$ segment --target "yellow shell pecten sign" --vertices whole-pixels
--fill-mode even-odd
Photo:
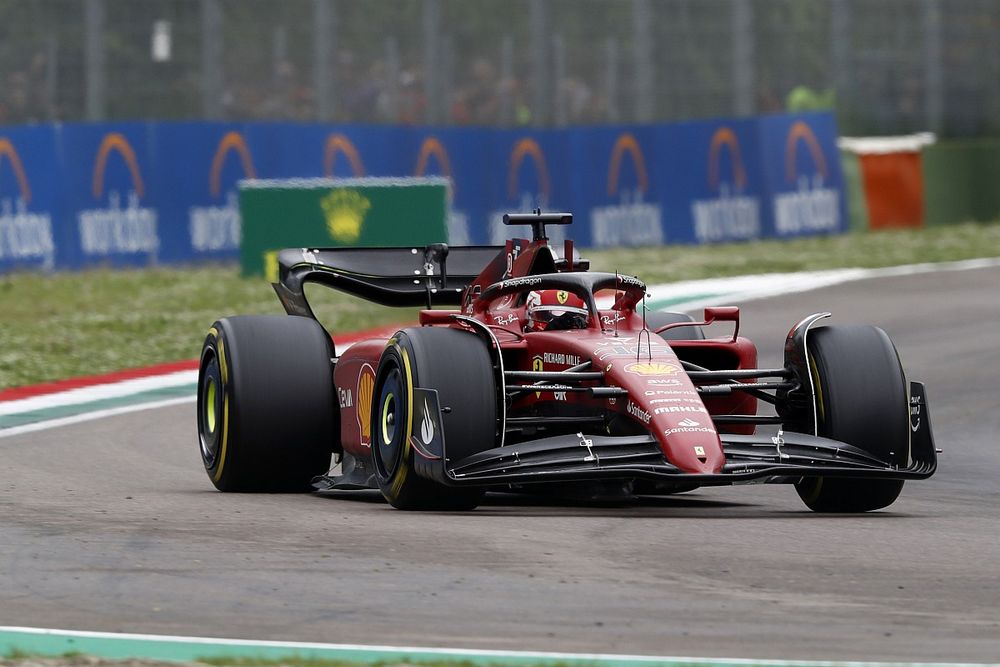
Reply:
[[[673,375],[680,372],[680,368],[673,364],[661,362],[638,362],[627,365],[624,370],[630,373],[646,376],[663,375]]]
[[[345,243],[354,243],[360,238],[366,215],[371,206],[370,201],[358,192],[350,189],[338,189],[332,191],[320,200],[321,206],[323,210],[328,232],[333,239]]]

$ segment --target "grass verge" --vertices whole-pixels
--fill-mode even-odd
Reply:
[[[206,328],[217,318],[237,314],[279,314],[283,312],[271,288],[261,279],[241,279],[234,264],[181,269],[165,268],[114,271],[107,269],[49,275],[17,273],[0,277],[0,388],[99,373],[197,357]],[[1000,256],[1000,224],[969,224],[912,231],[853,233],[844,236],[708,246],[676,246],[584,252],[594,268],[637,275],[651,284],[681,280],[762,273],[853,267],[876,267]],[[377,307],[355,298],[318,287],[307,292],[322,322],[333,332],[344,332],[374,326],[415,321],[415,310]]]

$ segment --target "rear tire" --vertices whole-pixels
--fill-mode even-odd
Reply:
[[[828,326],[810,331],[808,336],[809,364],[817,394],[817,418],[819,435],[842,441],[862,449],[885,462],[902,466],[909,460],[910,436],[906,382],[896,351],[889,337],[882,329],[871,326]],[[803,479],[795,485],[799,496],[809,508],[817,512],[864,512],[887,507],[895,501],[904,485],[902,480],[885,479],[812,477]]]
[[[288,316],[243,316],[218,320],[210,329],[203,344],[200,366],[197,405],[199,442],[202,460],[211,481],[219,491],[252,492],[297,492],[310,490],[311,479],[329,470],[331,451],[335,449],[336,425],[329,336],[315,320]]]
[[[455,461],[495,446],[497,422],[496,407],[496,390],[491,359],[485,345],[473,334],[448,328],[426,327],[399,331],[384,351],[378,368],[371,412],[372,454],[380,489],[388,502],[397,509],[412,510],[446,509],[451,510],[473,510],[481,501],[485,492],[482,488],[450,487],[417,475],[414,465],[415,452],[410,443],[413,426],[411,422],[412,388],[436,389],[442,413],[442,427],[448,459]]]

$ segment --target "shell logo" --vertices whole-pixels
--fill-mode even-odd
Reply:
[[[357,395],[357,417],[360,429],[362,445],[370,445],[371,433],[371,416],[375,373],[371,365],[366,363],[362,367],[358,382]]]
[[[638,362],[629,364],[623,369],[627,372],[643,376],[666,375],[674,375],[680,372],[681,369],[676,365],[663,362]]]

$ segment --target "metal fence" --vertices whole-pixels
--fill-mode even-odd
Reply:
[[[190,119],[269,119],[348,122],[549,127],[595,123],[668,121],[811,108],[835,108],[843,134],[893,134],[929,130],[948,136],[973,136],[1000,132],[1000,0],[400,0],[0,0],[0,125],[57,120]]]

